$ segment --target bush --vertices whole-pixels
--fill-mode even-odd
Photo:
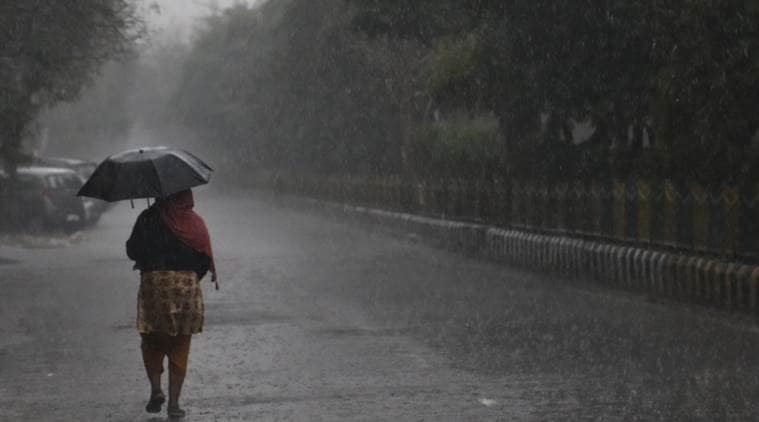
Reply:
[[[442,178],[446,177],[471,179],[496,177],[503,171],[504,147],[498,122],[493,115],[470,116],[461,115],[420,126],[411,149],[411,162],[418,171],[418,176],[425,178]]]

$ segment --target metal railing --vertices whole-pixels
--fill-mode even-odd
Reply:
[[[453,179],[410,183],[398,177],[288,177],[271,178],[269,185],[279,191],[312,196],[330,200],[449,218],[550,233],[558,233],[694,252],[755,263],[759,261],[759,185],[747,188],[728,185],[710,187],[695,183],[677,183],[671,180],[649,180],[645,179],[573,181],[496,180],[480,181]]]

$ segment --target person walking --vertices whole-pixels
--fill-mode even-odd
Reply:
[[[168,358],[169,373],[167,414],[171,418],[183,417],[186,412],[179,407],[179,399],[186,373],[192,334],[202,333],[204,321],[204,305],[200,280],[210,271],[218,289],[217,275],[208,231],[204,221],[193,209],[194,203],[192,192],[188,189],[164,198],[158,198],[155,203],[139,215],[126,245],[126,251],[129,258],[135,262],[134,268],[140,271],[140,283],[137,305],[137,328],[141,336],[141,347],[143,360],[150,386],[150,395],[145,410],[150,413],[159,413],[166,397],[161,387],[164,357]]]

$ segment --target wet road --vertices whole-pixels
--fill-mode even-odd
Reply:
[[[759,418],[759,330],[754,322],[697,307],[649,302],[646,298],[470,259],[417,244],[413,237],[393,235],[278,206],[264,200],[207,198],[202,191],[197,200],[214,238],[222,285],[219,293],[206,283],[206,332],[194,338],[183,401],[190,421],[332,421],[755,420]],[[143,411],[148,392],[140,360],[138,336],[133,327],[137,281],[122,247],[138,211],[121,204],[105,216],[97,227],[70,241],[46,242],[5,237],[0,248],[0,421],[164,421]]]

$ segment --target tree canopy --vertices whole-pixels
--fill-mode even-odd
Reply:
[[[128,54],[133,42],[142,34],[133,4],[126,0],[74,0],[65,2],[48,0],[32,2],[21,0],[8,0],[0,3],[0,156],[12,162],[19,160],[22,139],[32,123],[42,110],[51,105],[76,98],[82,89],[105,62]]]
[[[340,0],[293,0],[266,3],[262,8],[235,7],[208,19],[185,66],[182,83],[175,99],[175,110],[180,121],[225,147],[242,153],[230,158],[233,164],[255,168],[292,168],[328,174],[336,172],[392,172],[400,161],[397,105],[388,93],[393,63],[398,63],[400,59],[378,49],[369,52],[363,44],[363,39],[349,28],[351,13]]]
[[[238,6],[208,20],[191,53],[176,104],[183,121],[231,147],[248,152],[236,158],[255,167],[290,168],[325,173],[379,173],[418,177],[458,176],[463,177],[530,177],[549,178],[639,175],[708,181],[748,181],[759,173],[757,147],[759,91],[753,88],[759,76],[759,11],[758,1],[694,0],[683,2],[654,2],[615,0],[418,0],[291,0],[265,3],[260,9]]]
[[[534,155],[533,160],[520,161],[548,174],[559,169],[554,161],[541,159],[568,147],[555,144],[570,142],[573,123],[588,121],[596,127],[592,142],[584,146],[568,146],[575,151],[590,150],[600,143],[607,152],[595,151],[592,158],[616,160],[615,168],[626,171],[647,171],[693,177],[732,178],[759,126],[755,108],[759,100],[759,91],[753,88],[759,75],[759,12],[756,1],[698,0],[683,2],[650,2],[617,0],[545,1],[456,1],[404,2],[400,0],[349,0],[361,9],[355,21],[358,29],[376,36],[416,37],[431,45],[430,92],[441,103],[452,103],[470,110],[484,107],[497,113],[513,154]],[[577,171],[598,167],[578,159]],[[549,164],[549,168],[537,165],[539,161]]]

